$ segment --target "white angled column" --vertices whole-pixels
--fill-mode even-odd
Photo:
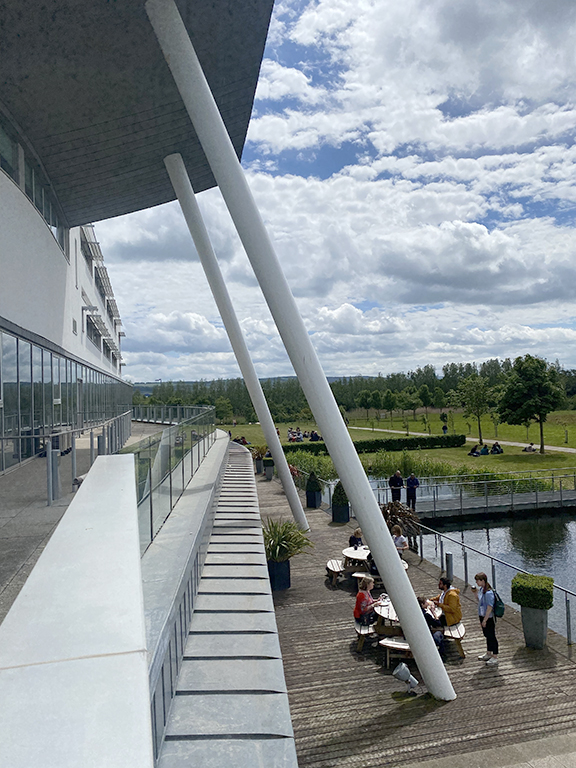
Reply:
[[[373,554],[425,683],[432,695],[441,700],[453,700],[456,695],[433,640],[360,461],[338,408],[253,198],[249,187],[174,0],[147,0],[146,10],[189,115],[256,275],[307,399]]]
[[[184,163],[180,154],[173,154],[164,159],[165,164],[197,251],[233,349],[237,361],[273,458],[295,521],[301,529],[308,530],[309,526],[270,412],[268,405],[255,369],[213,249]]]

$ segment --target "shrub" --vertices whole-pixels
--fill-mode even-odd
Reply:
[[[283,562],[313,546],[313,544],[305,533],[299,529],[295,522],[287,520],[275,520],[271,518],[267,518],[264,523],[263,530],[263,534],[265,545],[266,557],[268,561]]]
[[[259,445],[253,445],[248,448],[254,460],[260,460],[264,458],[267,451],[267,446],[265,445],[257,446]]]
[[[338,481],[335,487],[334,492],[332,496],[332,504],[338,506],[344,506],[349,503],[349,501],[341,481]]]
[[[358,454],[365,453],[373,453],[379,451],[395,451],[440,448],[462,447],[465,443],[467,438],[463,435],[434,435],[406,438],[391,438],[354,441],[354,445]],[[289,453],[295,451],[308,452],[316,455],[329,453],[325,443],[293,443],[283,446],[284,453]]]
[[[306,491],[316,493],[322,491],[322,487],[315,473],[311,472],[307,481],[306,486]]]
[[[519,573],[512,580],[511,600],[524,607],[547,610],[551,608],[553,604],[553,586],[554,582],[552,577],[539,575]]]

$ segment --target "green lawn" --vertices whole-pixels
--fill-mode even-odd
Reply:
[[[455,468],[465,465],[474,470],[482,469],[499,472],[509,472],[558,469],[576,467],[576,454],[563,453],[556,451],[543,455],[523,453],[520,447],[504,446],[505,454],[474,458],[467,455],[471,444],[460,448],[424,450],[410,453],[418,454],[420,459],[436,463],[445,463]],[[232,432],[232,437],[243,436],[253,445],[264,445],[265,441],[262,430],[259,424],[248,425],[244,424],[235,428],[230,425],[219,425],[220,429]],[[573,421],[573,429],[576,438],[576,411],[553,413],[545,434],[551,445],[554,425],[553,417],[559,417],[563,419],[570,415]],[[318,428],[315,422],[303,423],[279,424],[281,443],[287,443],[287,430],[289,426],[300,426],[303,432]],[[353,440],[360,440],[375,436],[387,437],[385,432],[368,432],[351,426],[349,430]],[[513,435],[504,437],[504,429],[521,430],[526,433],[525,428],[510,427],[501,424],[498,431],[500,439],[523,440]],[[461,425],[463,421],[462,416],[456,416],[456,423]],[[363,454],[363,461],[369,461],[369,454]],[[562,440],[557,443],[561,448],[563,444],[563,429]],[[494,439],[487,436],[487,440],[490,444]],[[536,434],[530,438],[536,443]],[[415,426],[414,431],[423,431]],[[561,435],[556,423],[557,434]]]
[[[549,415],[544,427],[545,442],[551,445],[566,446],[576,449],[576,411],[558,411]],[[519,425],[499,424],[495,426],[490,417],[486,416],[481,419],[483,439],[492,443],[495,439],[526,443],[531,442],[539,445],[539,428],[537,424],[531,424],[529,428]],[[405,431],[401,417],[395,414],[394,419],[384,418],[366,420],[364,412],[357,410],[351,414],[357,418],[350,418],[350,427],[367,427],[371,429],[391,429]],[[455,413],[453,429],[449,420],[449,432],[478,438],[476,419],[465,419],[461,413]],[[419,409],[415,421],[411,412],[406,412],[410,432],[427,432],[422,419],[425,410]],[[428,409],[428,424],[432,434],[442,434],[442,423],[439,418],[439,410]],[[366,434],[365,430],[358,430],[356,434]],[[568,442],[566,442],[566,431],[568,435]],[[362,438],[354,436],[355,440]]]

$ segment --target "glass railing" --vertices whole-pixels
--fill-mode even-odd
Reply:
[[[195,408],[196,415],[174,424],[137,443],[122,449],[121,453],[133,453],[135,457],[135,468],[141,549],[142,554],[154,539],[199,467],[215,439],[216,426],[213,407]],[[170,422],[175,415],[168,412],[171,407],[152,407],[157,413],[148,413],[143,420],[152,422],[155,414],[159,419],[159,424]],[[184,409],[188,407],[177,406]]]

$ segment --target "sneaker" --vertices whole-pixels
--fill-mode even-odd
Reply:
[[[492,657],[486,661],[486,666],[489,667],[496,667],[498,664],[498,659],[493,657]]]
[[[486,653],[482,655],[480,655],[478,656],[478,660],[485,661],[487,661],[492,658],[492,655],[490,653]]]

